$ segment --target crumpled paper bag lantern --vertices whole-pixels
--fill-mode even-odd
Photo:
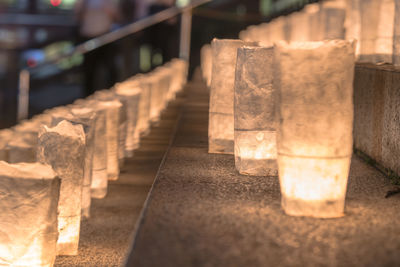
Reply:
[[[275,111],[275,91],[273,85],[273,48],[244,46],[238,49],[236,68],[234,104],[235,148],[235,165],[237,170],[242,174],[262,176],[277,176],[276,132]]]
[[[212,54],[211,45],[209,44],[205,44],[201,49],[201,67],[203,79],[205,80],[208,87],[211,85],[211,81],[212,63]]]
[[[56,255],[56,247],[58,234],[57,227],[57,209],[60,191],[60,180],[56,175],[50,166],[37,163],[26,163],[10,164],[0,161],[0,194],[3,198],[0,202],[0,266],[9,266],[30,267],[34,266],[47,267],[53,266]]]
[[[61,112],[57,112],[52,114],[52,121],[50,125],[53,127],[57,126],[61,121],[66,120],[75,125],[82,125],[85,135],[85,156],[84,173],[82,195],[82,216],[86,218],[90,218],[91,192],[92,173],[93,165],[94,148],[96,120],[97,119],[96,114],[93,109],[85,108],[73,108],[73,107],[69,110],[65,110]]]
[[[254,45],[254,43],[247,43],[240,40],[217,39],[213,39],[211,46],[212,46],[212,59],[213,63],[212,68],[212,74],[210,94],[209,121],[208,135],[209,147],[209,153],[218,153],[233,154],[234,150],[234,122],[233,109],[234,89],[235,69],[236,65],[237,49],[245,45]]]
[[[139,86],[138,81],[130,80],[115,86],[115,93],[121,97],[124,98],[127,104],[127,128],[125,148],[125,155],[128,157],[132,157],[133,151],[139,147],[140,140],[136,134],[137,128],[136,130],[137,125],[139,109],[139,104],[141,97],[141,90]]]
[[[76,255],[78,251],[81,215],[82,189],[84,174],[85,152],[85,134],[82,125],[74,125],[69,122],[64,120],[59,123],[56,127],[50,128],[46,126],[40,127],[37,155],[38,161],[52,166],[57,175],[61,180],[60,197],[58,205],[58,225],[59,237],[57,243],[57,251],[58,255]]]
[[[381,62],[386,62],[391,63],[393,55],[393,39],[395,28],[394,24],[395,22],[395,5],[394,0],[363,0],[359,2],[360,6],[361,21],[360,60],[376,63]]]
[[[275,46],[275,83],[278,94],[278,105],[279,124],[277,138],[279,176],[282,196],[282,207],[287,214],[298,216],[308,216],[326,218],[343,216],[348,175],[352,153],[353,105],[354,43],[342,40],[334,40],[320,42],[303,42],[288,44],[281,42]]]
[[[118,101],[122,104],[119,109],[118,134],[118,157],[119,165],[121,168],[124,164],[125,158],[125,147],[127,136],[127,129],[128,125],[127,114],[128,104],[126,98],[122,97],[117,94],[112,90],[105,89],[103,90],[98,90],[88,98],[100,101]]]

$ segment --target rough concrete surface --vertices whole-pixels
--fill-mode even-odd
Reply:
[[[354,93],[354,104],[355,108],[354,117],[354,144],[355,148],[363,152],[383,166],[394,171],[400,176],[400,163],[398,159],[400,158],[400,114],[399,110],[400,104],[400,68],[389,65],[385,65],[379,66],[371,64],[357,64],[355,70]]]
[[[141,219],[127,266],[317,266],[400,266],[400,195],[384,198],[386,192],[392,188],[388,179],[358,158],[353,156],[346,202],[345,216],[338,219],[319,219],[300,217],[292,217],[285,215],[280,206],[280,191],[277,177],[252,177],[239,175],[235,169],[233,155],[207,154],[207,89],[193,83],[188,89],[188,97],[174,142],[169,151],[157,177]]]
[[[96,267],[106,267],[119,266],[123,265],[130,246],[135,224],[140,214],[145,200],[153,182],[162,159],[169,144],[175,126],[183,98],[179,98],[170,104],[167,109],[162,115],[160,123],[152,127],[149,135],[143,137],[139,148],[135,153],[133,157],[126,160],[125,165],[122,169],[119,180],[109,182],[108,193],[104,199],[92,199],[91,214],[90,219],[82,221],[81,230],[79,248],[79,254],[76,256],[58,256],[56,260],[55,267],[69,267],[73,266]]]

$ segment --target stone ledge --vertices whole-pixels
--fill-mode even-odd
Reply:
[[[235,169],[233,155],[208,154],[206,141],[208,112],[204,105],[193,105],[193,103],[206,104],[206,97],[193,98],[193,95],[206,94],[206,89],[193,85],[188,91],[188,100],[174,141],[160,170],[138,228],[127,266],[304,266],[395,266],[400,264],[400,225],[396,222],[400,221],[400,196],[396,195],[390,198],[385,198],[386,192],[393,188],[386,177],[357,157],[353,157],[346,201],[345,217],[327,220],[299,217],[292,217],[285,215],[280,206],[280,193],[278,177],[251,177],[238,174]]]

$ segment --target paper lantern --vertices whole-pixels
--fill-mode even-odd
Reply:
[[[378,62],[392,62],[393,46],[394,23],[395,19],[394,15],[395,11],[395,5],[394,0],[370,0],[366,1],[360,1],[361,23],[360,60],[377,63]]]
[[[148,133],[150,125],[150,118],[149,120],[150,112],[150,93],[151,87],[150,89],[151,84],[148,80],[146,75],[136,75],[134,79],[138,79],[139,86],[141,91],[139,104],[138,108],[138,112],[136,130],[138,137],[140,137],[140,134],[144,133]]]
[[[138,118],[139,108],[139,104],[141,97],[141,90],[138,81],[134,80],[130,80],[122,83],[116,86],[115,87],[115,93],[121,97],[124,98],[127,104],[127,128],[125,148],[125,154],[128,158],[133,156],[133,151],[139,147],[139,139],[136,133],[137,129],[136,129]]]
[[[84,173],[82,195],[82,216],[86,218],[90,218],[91,192],[92,173],[93,165],[94,145],[95,138],[94,134],[96,125],[96,113],[92,109],[86,108],[73,108],[72,106],[71,110],[66,110],[63,112],[52,113],[53,120],[52,118],[51,126],[54,127],[58,125],[61,121],[66,120],[75,125],[77,124],[82,125],[85,135],[85,156]]]
[[[252,45],[255,43],[247,43],[240,40],[226,40],[213,39],[211,46],[212,46],[212,62],[213,60],[210,96],[209,119],[208,137],[209,145],[209,153],[220,153],[233,154],[234,148],[234,121],[233,110],[234,88],[235,70],[237,53],[237,49],[244,45]]]
[[[275,96],[273,82],[272,68],[273,58],[273,48],[257,47],[250,47],[246,46],[238,49],[237,63],[236,68],[234,104],[235,148],[234,152],[235,156],[235,165],[238,171],[242,174],[265,176],[277,176],[276,149]]]
[[[322,28],[322,39],[318,40],[333,39],[345,39],[345,29],[344,25],[346,15],[345,4],[344,0],[333,0],[329,1],[322,1],[321,15],[320,20],[321,18],[320,24]]]
[[[89,98],[101,101],[118,101],[121,103],[121,107],[119,109],[118,133],[118,157],[119,165],[121,168],[124,164],[125,154],[125,147],[127,136],[128,119],[127,117],[128,103],[126,98],[120,96],[113,90],[104,89],[98,91]]]
[[[159,75],[155,75],[157,74],[153,72],[148,74],[148,78],[150,83],[150,119],[151,123],[155,123],[159,121],[160,118],[161,108],[163,100],[163,94],[162,90],[163,88],[164,87],[160,86],[161,80],[161,76]]]
[[[51,128],[44,126],[40,127],[37,156],[39,162],[49,164],[53,168],[57,175],[61,179],[60,198],[58,204],[58,227],[59,235],[57,243],[57,251],[58,255],[76,255],[78,251],[81,215],[82,191],[84,173],[85,153],[85,134],[82,125],[74,125],[64,120],[55,127]]]
[[[159,116],[166,107],[167,105],[169,100],[169,96],[171,81],[171,72],[166,67],[162,66],[160,66],[153,70],[153,75],[159,76],[160,77],[158,85],[160,89],[161,95],[160,102],[158,103],[159,107]]]
[[[306,10],[302,10],[304,11],[291,13],[288,19],[288,20],[290,24],[290,40],[291,42],[296,41],[310,41],[311,37],[310,36],[310,31],[313,31],[312,26],[310,23],[310,19],[309,14]]]
[[[171,65],[172,63],[177,70],[177,73],[175,73],[174,72],[173,77],[177,77],[179,81],[179,87],[178,85],[175,89],[175,93],[177,93],[182,90],[185,84],[187,83],[188,69],[189,68],[188,63],[186,60],[179,58],[175,58],[171,60]]]
[[[212,54],[211,45],[209,44],[205,44],[201,49],[201,67],[203,79],[204,79],[208,87],[210,87],[211,83],[212,62]]]
[[[277,135],[278,161],[279,175],[282,197],[282,207],[287,214],[298,216],[309,216],[326,218],[343,216],[346,188],[352,152],[353,104],[354,44],[347,41],[333,40],[331,41],[287,44],[283,42],[278,43],[275,48],[275,68],[276,87],[278,94],[279,125]]]
[[[361,28],[361,21],[360,4],[360,0],[347,0],[346,3],[346,15],[345,24],[346,40],[357,40],[356,45],[356,50],[355,52],[358,59],[360,52]]]
[[[283,40],[287,40],[287,35],[286,28],[287,18],[282,16],[275,19],[270,22],[270,35],[271,43],[272,43]]]
[[[107,170],[108,180],[117,180],[119,176],[119,155],[118,151],[119,137],[119,120],[120,110],[122,106],[121,102],[118,100],[98,100],[98,105],[104,108],[106,112],[106,128],[107,160]]]
[[[395,8],[394,27],[393,46],[393,64],[398,65],[400,64],[400,0],[395,0]]]
[[[57,204],[59,200],[60,184],[60,179],[57,178],[51,167],[37,163],[28,163],[10,164],[0,161],[0,194],[3,198],[0,202],[0,264],[3,266],[17,266],[24,267],[39,266],[48,267],[53,266],[56,255],[56,246],[58,234],[57,227]]]
[[[97,121],[96,119],[95,130],[94,150],[93,161],[92,178],[91,187],[91,197],[93,198],[100,199],[105,197],[107,193],[108,185],[107,160],[107,134],[106,127],[107,129],[106,109],[103,105],[99,105],[98,101],[90,101],[85,103],[87,106],[85,107],[90,107],[94,109],[96,113]]]

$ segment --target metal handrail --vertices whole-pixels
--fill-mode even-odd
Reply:
[[[59,63],[61,61],[74,55],[82,55],[92,51],[100,47],[111,43],[161,22],[182,14],[180,44],[180,57],[188,60],[190,44],[191,18],[191,10],[196,7],[211,1],[213,0],[193,0],[188,5],[181,7],[172,7],[125,26],[121,28],[98,37],[94,38],[74,47],[72,50],[58,57],[44,61],[35,66],[22,69],[19,76],[18,108],[17,121],[28,118],[29,92],[30,73],[43,67]]]

